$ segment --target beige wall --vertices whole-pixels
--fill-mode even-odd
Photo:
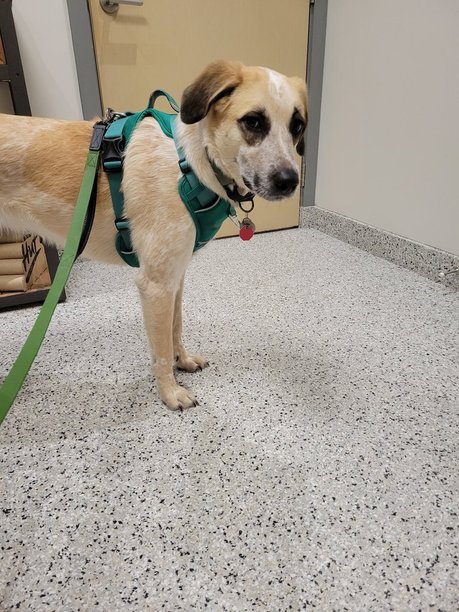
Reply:
[[[329,0],[316,197],[316,205],[459,255],[459,0]]]
[[[66,0],[13,0],[13,13],[30,102],[33,115],[69,119],[82,119],[82,113]],[[0,112],[12,112],[7,86],[5,84],[0,91]]]

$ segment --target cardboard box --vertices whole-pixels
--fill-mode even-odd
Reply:
[[[51,285],[51,281],[45,249],[42,239],[38,236],[34,235],[26,235],[19,241],[15,236],[0,236],[0,260],[2,260],[2,272],[9,271],[13,273],[5,274],[0,275],[0,300],[5,296],[10,296],[24,292],[30,292],[40,290],[47,288]],[[22,264],[22,275],[12,271],[17,269],[20,260]],[[12,290],[5,290],[10,287]]]

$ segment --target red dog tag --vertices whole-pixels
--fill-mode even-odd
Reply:
[[[250,240],[253,236],[255,231],[255,226],[253,222],[247,217],[242,221],[240,228],[240,238],[245,241],[246,241]]]

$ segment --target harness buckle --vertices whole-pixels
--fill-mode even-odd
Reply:
[[[129,220],[122,218],[116,218],[114,222],[116,228],[118,232],[117,243],[120,253],[127,255],[133,255],[134,251],[132,245],[130,235],[130,231]]]
[[[105,172],[117,172],[121,171],[123,159],[122,161],[124,146],[124,139],[122,135],[114,138],[104,138],[104,147],[103,164]]]
[[[129,221],[125,219],[121,219],[117,218],[114,222],[115,226],[118,231],[122,231],[129,230]]]
[[[180,158],[178,162],[179,167],[182,173],[185,174],[189,173],[191,171],[191,167],[186,158]]]

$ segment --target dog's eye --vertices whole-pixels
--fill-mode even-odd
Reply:
[[[303,131],[304,127],[304,123],[301,119],[297,118],[293,118],[291,122],[290,129],[291,132],[293,136],[297,136],[298,135]]]
[[[264,127],[265,121],[263,116],[258,114],[248,114],[243,117],[240,121],[243,123],[244,127],[251,131],[256,132],[260,132]]]

